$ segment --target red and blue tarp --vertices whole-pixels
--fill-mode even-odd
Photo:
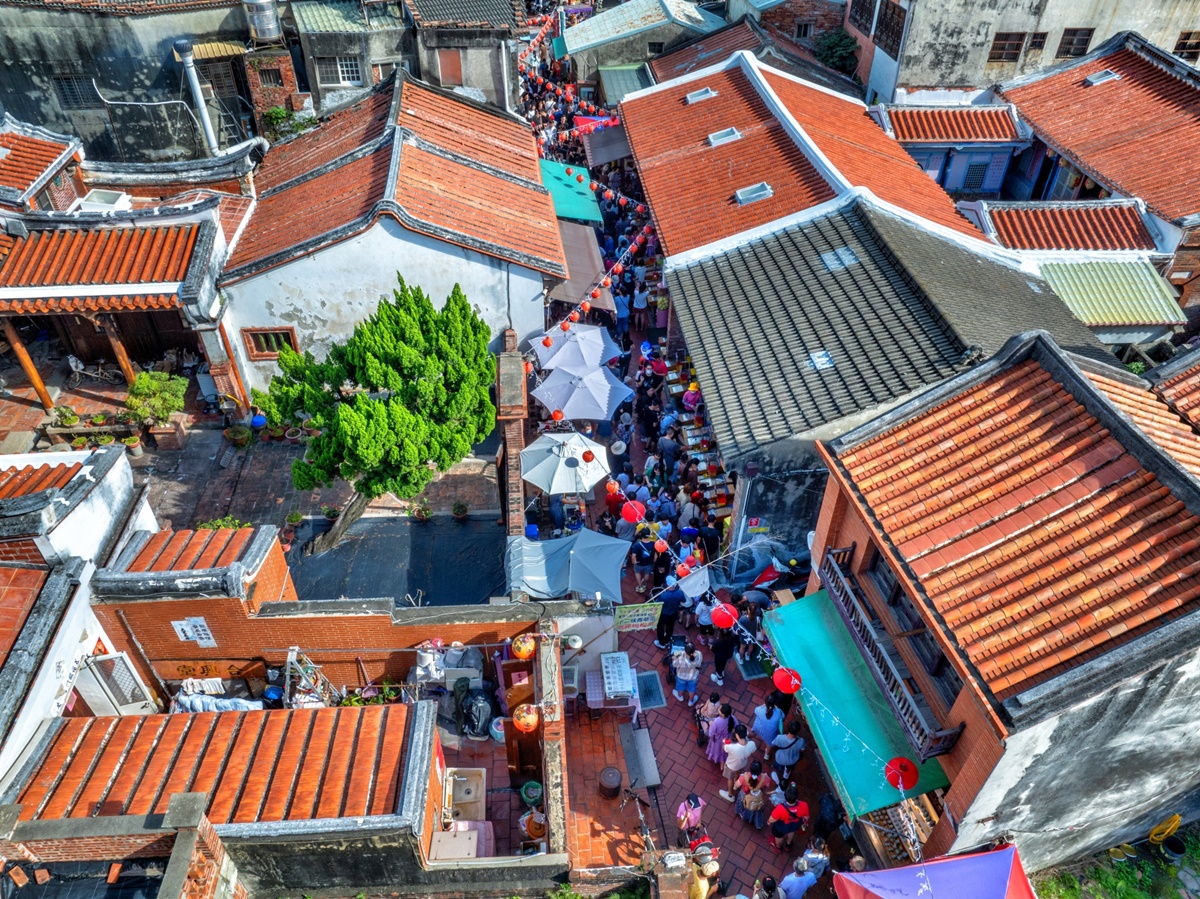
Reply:
[[[1016,847],[1011,845],[989,852],[939,858],[919,864],[860,873],[836,873],[834,879],[834,888],[839,899],[961,899],[1037,899],[1020,860]]]

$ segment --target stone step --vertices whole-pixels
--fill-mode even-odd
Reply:
[[[626,723],[618,726],[619,735],[630,783],[637,782],[637,788],[660,786],[662,782],[648,729],[636,728],[632,724]]]

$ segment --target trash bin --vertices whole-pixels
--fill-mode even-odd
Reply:
[[[500,717],[495,717],[491,722],[489,729],[490,734],[492,738],[496,743],[501,744],[505,743],[503,719]]]
[[[606,767],[601,771],[599,781],[599,791],[601,796],[608,799],[616,799],[620,794],[623,779],[619,770],[614,767]]]

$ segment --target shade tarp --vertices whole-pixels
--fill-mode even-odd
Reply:
[[[923,897],[967,897],[971,899],[1037,899],[1014,846],[1006,846],[990,852],[941,858],[920,864],[860,873],[836,873],[834,879],[834,888],[839,899],[917,899]]]
[[[535,541],[522,537],[508,537],[505,559],[509,592],[522,591],[537,599],[559,598],[574,592],[586,597],[594,597],[598,592],[603,599],[622,603],[620,573],[621,567],[631,548],[631,541],[610,537],[585,529],[569,536],[545,541]]]
[[[632,152],[626,134],[625,126],[622,124],[612,127],[603,128],[581,136],[588,164],[592,168],[631,156]]]
[[[571,166],[543,158],[540,162],[542,182],[551,195],[556,217],[586,222],[602,222],[602,216],[595,195],[590,189],[590,174],[581,166]],[[581,184],[577,178],[582,173],[584,180]],[[566,169],[572,168],[572,173],[568,175]]]
[[[913,749],[826,590],[822,590],[769,612],[765,617],[765,629],[781,663],[799,672],[804,688],[800,695],[807,720],[842,803],[852,819],[899,802],[902,796],[884,777],[883,767],[876,757],[865,751],[856,736],[880,758],[887,760],[900,756],[913,759]],[[908,795],[919,795],[950,784],[938,762],[932,759],[919,766],[919,783]]]
[[[595,233],[590,226],[559,220],[559,228],[570,275],[568,280],[558,283],[549,293],[550,299],[576,305],[586,299],[594,307],[615,313],[615,306],[610,289],[596,286],[604,274],[603,261]],[[599,296],[594,298],[591,294],[593,288],[599,290]]]

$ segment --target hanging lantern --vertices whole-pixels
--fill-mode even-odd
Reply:
[[[593,299],[598,299],[601,295],[601,291],[595,288],[591,291],[591,295]]]
[[[605,200],[612,200],[615,196],[613,191],[610,189],[604,191],[603,196]]]
[[[513,710],[512,717],[514,727],[519,731],[526,733],[530,733],[536,730],[539,722],[539,714],[536,706],[527,703],[518,706]]]
[[[576,181],[581,184],[585,181],[584,177],[581,173],[576,176]]]
[[[651,225],[647,225],[643,227],[643,234],[647,236],[651,235],[653,233],[653,229]]]
[[[570,330],[570,322],[564,320],[559,326],[561,330],[565,332]]]
[[[521,74],[525,74],[527,70],[525,65],[521,64],[518,67],[519,71]]]
[[[541,76],[539,75],[536,79],[536,80],[539,85],[543,85],[545,83],[545,79]]]
[[[622,196],[618,199],[618,205],[622,207],[627,206],[629,201],[626,197]]]
[[[591,311],[592,306],[590,302],[585,300],[581,302],[579,307],[583,313],[587,313]],[[594,295],[598,296],[599,291],[593,291]]]
[[[640,215],[644,215],[646,211],[646,208],[644,204],[638,204],[636,208],[636,212]]]
[[[608,113],[603,109],[599,109],[596,114],[599,116],[603,117],[608,115]]]
[[[593,451],[589,450],[585,450],[582,454],[582,460],[586,463],[590,463],[595,461],[595,455]]]
[[[606,490],[608,494],[614,494],[618,493],[620,489],[620,485],[615,481],[609,480],[606,484]]]
[[[889,761],[886,765],[884,771],[885,778],[893,787],[902,792],[911,791],[916,785],[919,778],[919,770],[915,762],[907,758],[898,756]]]
[[[660,553],[664,553],[668,551],[668,543],[662,539],[658,539],[654,545],[655,550]]]
[[[554,92],[556,96],[561,97],[562,97],[563,93],[561,88],[555,88]]]
[[[625,503],[621,510],[621,515],[624,520],[632,523],[644,520],[645,510],[645,506],[640,502],[632,500]]]
[[[553,339],[548,335],[543,338],[542,343],[543,346],[549,348],[553,346]]]
[[[644,246],[646,238],[642,235],[638,234],[635,238],[635,244],[639,247]]]
[[[774,686],[781,692],[790,695],[794,694],[799,691],[802,685],[800,676],[795,670],[785,667],[779,667],[773,673],[772,678]]]
[[[697,565],[697,560],[696,555],[690,554],[684,559],[683,564],[690,567],[693,567]]]
[[[579,131],[576,129],[572,129],[570,133],[571,137],[576,138],[580,137],[579,136]]]
[[[732,628],[738,619],[738,611],[736,607],[729,603],[722,603],[712,610],[712,616],[713,624],[718,627],[727,629]]]
[[[566,142],[568,136],[566,132],[560,132],[558,135],[559,142]]]
[[[681,564],[676,567],[676,576],[681,579],[685,578],[692,573],[692,569],[687,564]]]
[[[574,170],[573,168],[568,166],[565,170],[566,175],[570,176],[574,174]]]
[[[524,364],[524,368],[526,375],[532,374],[533,370],[533,363],[527,360]]]
[[[551,414],[552,420],[556,421],[562,421],[564,418],[564,414],[562,410],[556,409]]]
[[[569,321],[573,323],[579,321],[580,317],[580,313],[573,310],[568,316]]]
[[[513,639],[511,645],[511,650],[515,658],[522,659],[522,660],[532,658],[536,650],[536,639],[533,634],[523,633]]]
[[[614,264],[611,270],[613,274],[619,275],[624,272],[624,266],[619,262]]]
[[[599,185],[596,181],[591,181],[589,185],[589,189],[593,192],[597,191],[599,189]]]

